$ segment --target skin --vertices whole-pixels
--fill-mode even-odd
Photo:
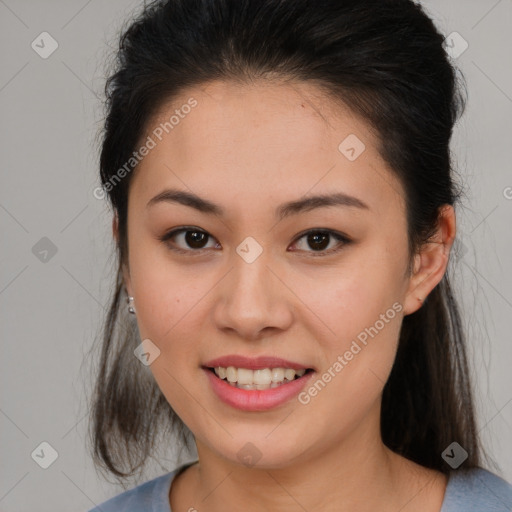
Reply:
[[[175,478],[168,497],[173,511],[277,510],[440,511],[447,478],[391,452],[382,442],[379,425],[381,394],[394,360],[403,316],[413,313],[444,276],[455,233],[455,214],[451,205],[442,208],[437,233],[414,257],[410,273],[403,188],[377,151],[378,139],[365,122],[342,105],[333,103],[311,84],[258,81],[247,85],[219,81],[191,88],[160,110],[144,137],[192,96],[199,104],[140,162],[130,186],[128,205],[128,258],[124,273],[126,289],[133,296],[141,339],[149,338],[162,351],[150,368],[166,399],[194,434],[200,461]],[[306,406],[293,399],[267,412],[242,412],[221,402],[213,392],[200,365],[215,357],[228,354],[281,356],[318,369],[314,382],[366,327],[371,326],[397,301],[403,308]],[[277,205],[307,195],[340,191],[359,198],[369,206],[369,210],[339,206],[319,208],[277,221],[273,214]],[[146,204],[166,187],[190,191],[223,207],[227,213],[222,219],[176,203]],[[200,256],[181,234],[174,238],[174,245],[191,253],[178,254],[157,237],[182,226],[193,226],[210,235]],[[323,252],[339,247],[339,252],[322,257],[300,232],[313,228],[334,230],[348,236],[353,242],[342,246],[332,237]],[[349,161],[337,148],[349,134],[356,134],[367,148],[355,161]],[[261,245],[263,253],[250,265],[236,253],[236,247],[249,235]],[[262,456],[252,468],[241,464],[236,455],[248,441],[255,445]],[[117,238],[117,219],[112,228]]]

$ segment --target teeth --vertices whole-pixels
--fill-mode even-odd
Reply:
[[[243,368],[236,368],[231,366],[226,368],[219,367],[214,368],[215,373],[219,378],[227,380],[231,385],[244,389],[265,389],[274,388],[284,383],[294,380],[296,375],[300,377],[304,375],[306,371],[305,369],[298,370],[281,368],[269,368],[254,370]]]
[[[226,377],[229,382],[231,382],[235,383],[237,380],[237,372],[235,368],[233,367],[228,367],[226,370]]]

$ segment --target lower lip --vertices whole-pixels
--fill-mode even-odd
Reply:
[[[223,402],[235,408],[246,411],[263,411],[271,409],[284,403],[299,394],[314,373],[313,371],[306,372],[303,376],[288,383],[282,384],[277,387],[264,390],[250,390],[240,389],[231,385],[226,381],[217,377],[213,371],[203,368],[207,375],[214,391]]]

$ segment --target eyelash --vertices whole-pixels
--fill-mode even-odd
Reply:
[[[299,234],[296,238],[294,242],[295,243],[309,234],[314,234],[329,235],[341,243],[336,248],[328,250],[316,251],[297,251],[300,252],[312,253],[312,257],[322,257],[331,255],[340,252],[344,247],[352,242],[352,240],[338,232],[326,229],[312,229]],[[214,237],[203,230],[193,227],[182,227],[168,232],[159,238],[160,241],[166,244],[168,248],[177,253],[191,255],[195,256],[200,255],[207,249],[184,249],[173,246],[169,243],[170,239],[181,233],[190,231],[207,235],[210,239]]]

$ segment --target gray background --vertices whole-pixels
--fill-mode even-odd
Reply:
[[[2,345],[0,419],[0,511],[84,511],[123,490],[97,476],[86,448],[87,402],[91,370],[87,356],[105,313],[113,269],[110,214],[104,202],[94,198],[92,191],[98,184],[97,171],[105,62],[118,43],[114,36],[140,2],[119,0],[59,1],[0,0],[1,54],[0,91],[2,158],[0,217],[3,244],[0,271],[0,301]],[[457,211],[460,238],[452,270],[463,305],[477,390],[480,431],[486,447],[499,466],[489,468],[512,482],[512,391],[510,371],[512,348],[509,321],[512,316],[512,246],[509,223],[512,217],[511,129],[512,107],[512,73],[510,63],[512,16],[512,0],[460,0],[454,1],[431,0],[422,2],[445,35],[458,31],[470,46],[455,61],[467,78],[469,106],[454,135],[453,148],[467,194],[463,208]],[[44,30],[50,33],[60,46],[48,59],[42,59],[30,45]],[[55,463],[43,470],[30,455],[45,441],[59,453]],[[177,464],[171,439],[162,466],[151,465],[147,478],[172,470]],[[46,236],[56,248],[56,254],[40,252],[49,246]]]

